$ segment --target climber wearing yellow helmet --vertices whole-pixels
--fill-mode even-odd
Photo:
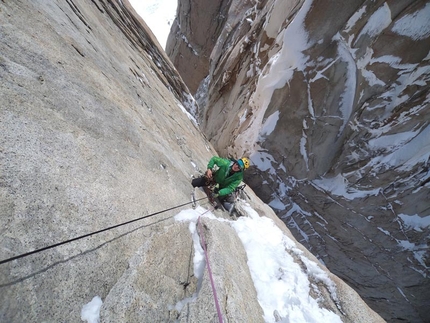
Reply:
[[[237,160],[218,157],[214,155],[209,162],[204,176],[192,180],[193,187],[198,187],[215,185],[214,193],[214,197],[218,197],[222,200],[227,199],[231,193],[233,193],[243,179],[243,171],[249,167],[250,163],[249,159],[245,157]]]

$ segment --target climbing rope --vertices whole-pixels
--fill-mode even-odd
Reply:
[[[45,247],[29,252],[0,261],[0,265],[5,263],[37,253],[50,249],[78,240],[100,233],[111,230],[115,228],[129,224],[138,221],[169,211],[185,206],[189,204],[194,203],[194,201],[186,203],[166,209],[132,220],[103,229],[93,232],[77,237],[61,242]],[[206,196],[195,201],[196,202],[207,198]]]
[[[217,295],[211,270],[208,256],[206,247],[206,243],[204,237],[203,229],[201,224],[200,217],[198,219],[198,226],[200,233],[201,244],[204,251],[205,256],[207,265],[208,272],[210,279],[211,284],[215,303],[219,320],[220,323],[223,323],[222,315],[219,304]]]

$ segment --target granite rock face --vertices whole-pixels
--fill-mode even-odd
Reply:
[[[215,45],[219,35],[222,31],[227,17],[228,1],[191,0],[178,2],[177,15],[172,25],[166,46],[166,52],[176,67],[180,67],[181,75],[191,92],[195,94],[200,83],[208,74],[210,63],[210,55]]]
[[[196,107],[185,85],[144,24],[125,0],[35,1],[0,1],[0,134],[0,322],[81,322],[81,308],[97,295],[103,300],[100,316],[102,322],[208,322],[216,316],[212,293],[206,271],[198,278],[190,267],[198,246],[191,231],[194,222],[180,222],[172,217],[190,206],[190,180],[215,152],[187,111],[195,111]],[[201,219],[224,319],[231,322],[263,322],[263,315],[249,271],[245,250],[223,212],[215,212],[217,217]],[[365,304],[355,292],[323,266],[318,264],[336,284],[338,299],[336,305],[324,285],[317,287],[319,305],[336,313],[346,322],[382,322],[381,318]],[[248,190],[252,205],[259,215],[272,218],[287,236],[289,231],[270,209]],[[98,231],[93,235],[7,262],[3,260]],[[317,262],[299,243],[295,242],[307,257]],[[100,231],[124,223],[129,224]]]
[[[430,195],[429,157],[430,153],[430,99],[429,95],[430,65],[430,4],[426,1],[263,1],[231,1],[227,16],[218,27],[223,27],[211,52],[208,75],[200,84],[198,93],[200,121],[207,137],[221,155],[250,155],[253,165],[246,180],[264,201],[272,206],[298,239],[334,272],[354,288],[370,306],[390,322],[427,322],[430,317],[429,241]],[[177,55],[188,55],[184,52],[168,53],[181,75],[188,75],[187,67],[177,60]],[[188,18],[201,27],[198,14]],[[193,45],[193,32],[183,36]],[[185,19],[179,14],[178,20]]]
[[[1,33],[0,52],[0,134],[0,204],[1,212],[0,259],[4,259],[118,224],[189,201],[190,188],[189,179],[196,170],[194,165],[203,165],[214,152],[205,141],[199,130],[184,111],[189,95],[184,84],[148,30],[126,2],[108,1],[0,1]],[[171,224],[175,210],[126,226],[8,263],[0,265],[0,322],[80,322],[80,308],[97,294],[104,300],[128,266],[129,262],[149,235],[163,230],[164,224]]]

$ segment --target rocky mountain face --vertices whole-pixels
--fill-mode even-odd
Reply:
[[[178,221],[173,217],[185,208],[190,208],[190,181],[216,152],[202,134],[188,111],[195,112],[196,107],[185,85],[143,21],[139,19],[126,0],[0,1],[0,92],[0,322],[81,322],[80,311],[96,294],[103,300],[100,315],[101,322],[208,322],[214,319],[216,312],[208,274],[197,276],[192,268],[198,243],[190,231],[195,222]],[[231,322],[263,322],[263,315],[247,263],[247,256],[227,214],[216,210],[216,217],[201,217],[223,318]],[[355,291],[318,263],[319,268],[334,282],[336,298],[324,283],[314,278],[310,295],[322,307],[338,315],[345,322],[382,322],[381,318],[364,303]],[[245,203],[261,215],[271,218],[283,233],[293,239],[288,229],[264,203],[248,188]],[[295,242],[301,258],[296,260],[305,272],[307,266],[300,259],[317,264],[318,260],[299,243]],[[9,261],[13,257],[83,236],[87,237]],[[197,191],[200,206],[207,207],[207,199]]]
[[[210,62],[210,55],[222,30],[226,20],[229,7],[228,1],[208,1],[193,0],[189,1],[178,1],[177,16],[169,34],[166,46],[166,52],[172,60],[175,66],[181,66],[183,73],[181,75],[191,92],[195,94],[201,81],[208,73]],[[193,40],[191,45],[187,38],[187,34]]]
[[[207,137],[221,155],[251,155],[253,170],[246,180],[262,200],[269,203],[294,234],[319,260],[356,290],[370,306],[389,322],[428,322],[430,318],[429,242],[430,232],[430,97],[429,93],[430,69],[430,3],[426,1],[319,1],[305,0],[221,1],[218,12],[206,1],[180,0],[177,21],[172,29],[166,51],[185,81],[193,90],[198,81],[199,120]],[[209,68],[195,71],[186,62],[205,61],[210,52]],[[205,33],[210,43],[201,38]],[[189,26],[199,26],[198,31]]]

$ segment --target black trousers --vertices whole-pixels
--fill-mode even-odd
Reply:
[[[197,187],[208,186],[214,183],[213,181],[209,179],[205,176],[200,176],[202,177],[194,178],[191,183],[193,187]]]
[[[216,183],[214,181],[209,179],[205,176],[200,176],[202,177],[194,178],[191,183],[193,187],[196,187],[209,186]],[[223,203],[225,202],[234,203],[234,199],[235,201],[233,194],[231,194],[220,197],[217,198]]]

